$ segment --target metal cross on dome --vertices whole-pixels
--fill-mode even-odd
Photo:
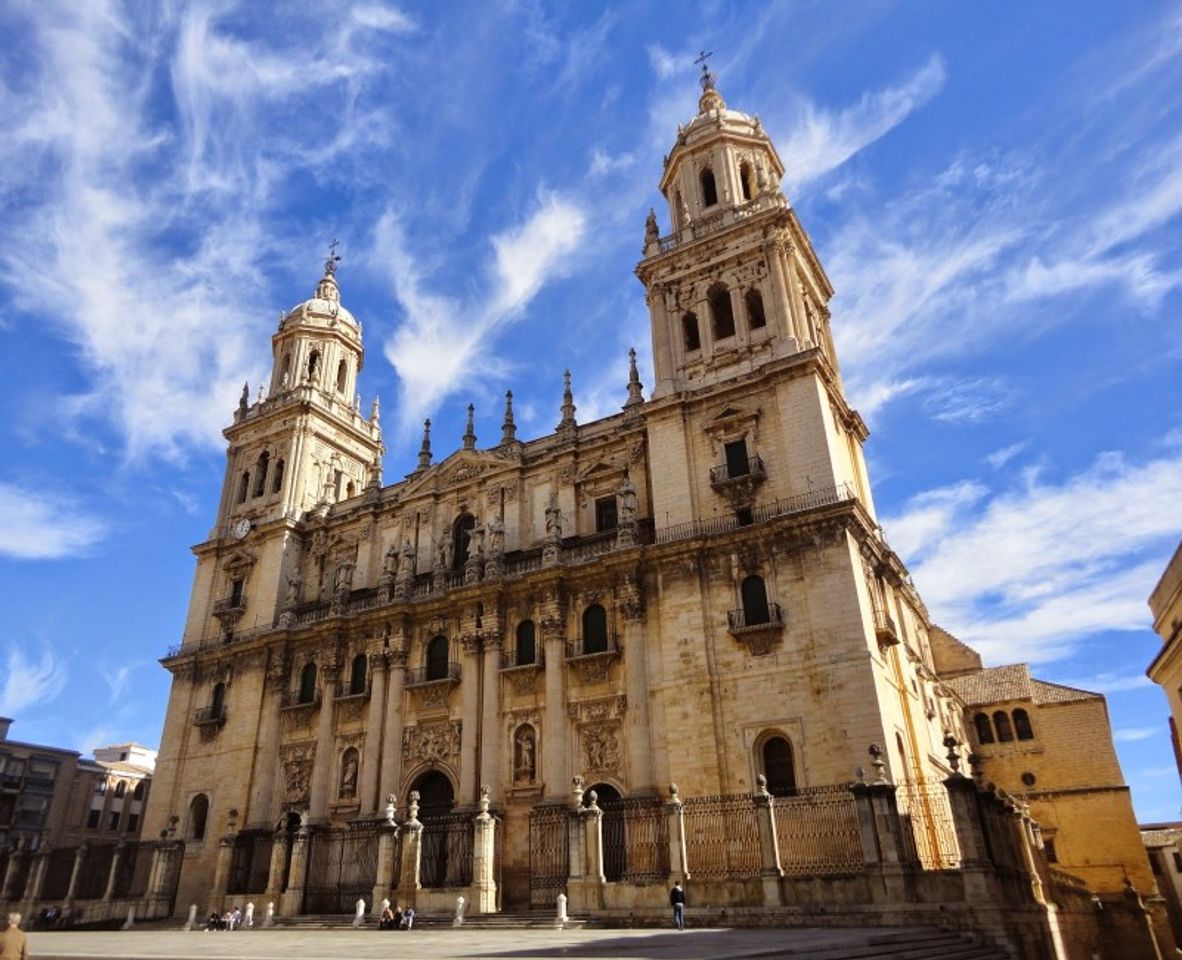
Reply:
[[[715,76],[709,69],[706,61],[709,57],[713,56],[713,52],[708,52],[703,49],[693,63],[702,65],[702,74],[700,78],[700,83],[704,91],[713,90],[715,85]]]
[[[329,245],[329,254],[325,266],[326,273],[331,274],[335,274],[336,264],[340,262],[342,258],[336,251],[339,244],[339,240],[335,238]]]
[[[707,59],[711,56],[713,56],[713,52],[707,52],[702,50],[694,62],[695,65],[702,64],[704,72],[707,69],[706,64]]]

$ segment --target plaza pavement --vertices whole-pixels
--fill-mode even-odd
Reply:
[[[869,936],[886,931],[871,929],[692,929],[685,932],[650,930],[590,930],[504,929],[490,930],[432,928],[407,932],[384,932],[373,930],[285,930],[215,931],[140,930],[124,932],[33,932],[29,934],[30,960],[294,960],[392,960],[405,957],[420,960],[451,958],[505,960],[579,957],[613,960],[711,960],[788,957],[810,949],[830,946],[864,944]]]

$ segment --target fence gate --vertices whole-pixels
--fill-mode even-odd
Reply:
[[[238,833],[235,840],[227,886],[227,893],[232,895],[245,894],[260,894],[266,891],[269,879],[270,862],[273,845],[273,833],[269,830],[245,830]]]
[[[329,913],[353,913],[357,899],[364,899],[369,906],[376,880],[379,838],[379,826],[376,822],[341,828],[335,828],[314,832],[309,839],[306,883],[303,910],[306,914]]]
[[[606,881],[665,882],[669,872],[668,818],[661,800],[654,798],[626,798],[602,802],[603,869]]]
[[[546,908],[555,906],[557,896],[565,889],[569,870],[568,824],[570,815],[565,805],[536,806],[530,813],[530,908]]]
[[[77,900],[99,900],[104,895],[109,880],[111,866],[115,849],[114,844],[93,844],[89,847],[78,878],[76,896]]]
[[[474,826],[470,813],[437,815],[423,821],[420,876],[422,886],[427,888],[466,886],[472,882]]]

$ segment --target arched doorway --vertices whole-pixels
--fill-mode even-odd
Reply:
[[[434,770],[423,774],[414,781],[411,790],[418,790],[420,807],[418,817],[423,824],[420,876],[422,887],[435,888],[446,886],[448,881],[449,862],[452,858],[451,842],[450,815],[455,803],[454,789],[448,777],[440,771]]]
[[[617,881],[622,878],[626,867],[626,843],[624,814],[621,794],[615,787],[607,783],[597,783],[588,788],[584,796],[584,805],[589,804],[592,790],[596,793],[598,806],[603,810],[602,828],[603,846],[603,866],[605,879],[609,881]]]

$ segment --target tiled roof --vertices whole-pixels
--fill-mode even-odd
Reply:
[[[1100,698],[1098,694],[1032,678],[1027,664],[1021,663],[988,668],[946,679],[945,684],[952,689],[970,706],[1016,700],[1029,700],[1037,704],[1070,702]]]

